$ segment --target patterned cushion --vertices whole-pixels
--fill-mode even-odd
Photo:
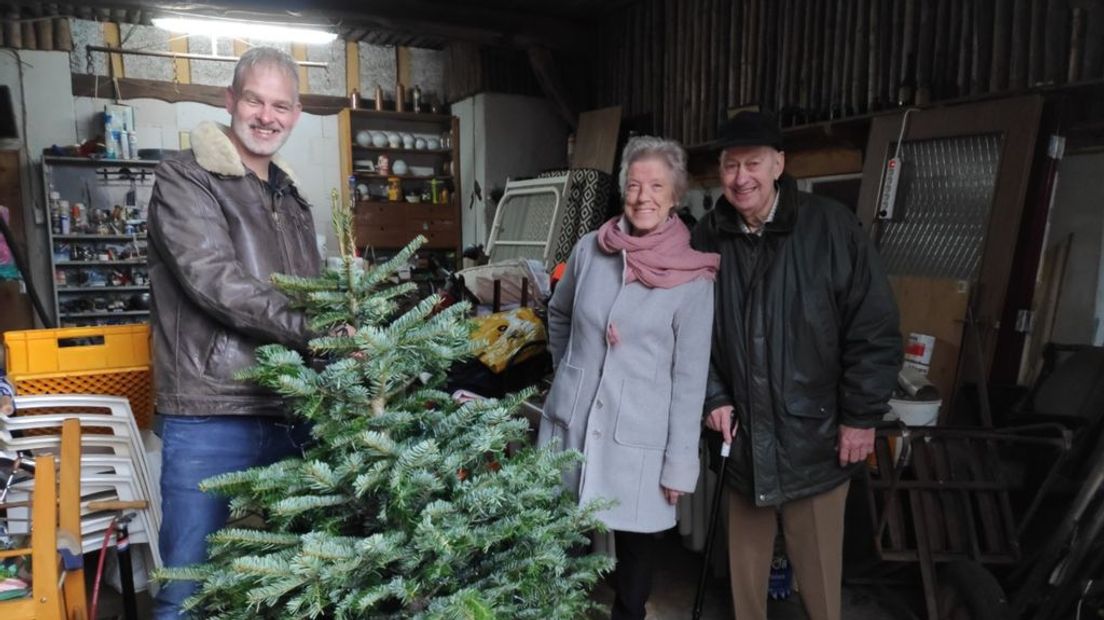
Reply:
[[[542,178],[570,173],[566,205],[561,218],[562,225],[551,256],[551,263],[556,264],[567,260],[576,242],[589,231],[595,230],[614,213],[614,209],[611,200],[613,196],[613,177],[605,172],[594,169],[577,169],[568,171],[562,170],[547,171],[539,175]]]

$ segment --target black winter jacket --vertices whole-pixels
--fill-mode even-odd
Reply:
[[[900,365],[903,350],[896,305],[879,257],[854,215],[839,203],[796,190],[795,181],[784,175],[779,185],[780,197],[774,220],[765,224],[762,237],[741,232],[739,213],[723,197],[695,228],[692,245],[700,250],[722,254],[716,290],[710,378],[705,401],[705,414],[722,405],[734,405],[740,423],[728,463],[728,481],[758,505],[776,505],[827,491],[849,478],[853,468],[840,468],[836,449],[839,424],[868,429],[883,417]]]

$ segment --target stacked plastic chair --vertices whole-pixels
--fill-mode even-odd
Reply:
[[[161,520],[159,482],[153,479],[145,448],[127,399],[118,397],[87,395],[30,395],[16,397],[16,416],[0,416],[0,449],[8,452],[57,453],[61,441],[60,428],[66,419],[78,419],[82,428],[80,477],[81,541],[83,553],[99,550],[103,544],[105,532],[118,511],[97,510],[89,503],[116,501],[129,502],[146,500],[148,508],[137,511],[129,526],[130,542],[144,548],[147,568],[162,566],[157,541]],[[9,531],[20,535],[31,515],[14,508],[9,513]],[[16,485],[9,494],[9,499],[16,500],[31,489]]]

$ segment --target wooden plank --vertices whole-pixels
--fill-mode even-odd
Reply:
[[[173,60],[174,72],[174,78],[177,83],[182,84],[191,84],[191,69],[190,60],[186,58],[178,58]],[[189,53],[189,48],[188,37],[184,36],[172,36],[169,40],[169,51],[180,53]]]
[[[121,42],[119,26],[116,22],[104,22],[102,27],[104,42],[105,46],[119,48]],[[110,76],[114,78],[121,78],[125,77],[123,61],[121,54],[109,54]]]
[[[571,167],[575,169],[586,168],[594,168],[612,175],[618,143],[622,110],[619,105],[580,113],[575,152]]]
[[[786,173],[796,178],[801,178],[856,173],[862,173],[863,162],[861,149],[852,149],[833,147],[814,150],[791,151],[786,153],[786,162],[785,167]]]
[[[33,600],[38,601],[34,618],[61,618],[60,610],[62,601],[58,588],[59,576],[57,557],[57,515],[58,511],[55,460],[53,455],[48,454],[37,457],[32,512],[32,542]]]
[[[941,418],[949,411],[958,372],[959,355],[962,345],[964,324],[969,296],[969,283],[965,281],[914,276],[891,276],[890,281],[900,314],[900,329],[906,344],[910,333],[933,335],[936,341],[928,374],[929,378],[939,390],[944,402],[940,414]]]
[[[159,80],[149,80],[134,78],[123,78],[117,81],[119,92],[118,98],[122,101],[141,98],[151,98],[173,103],[183,101],[203,103],[217,107],[223,107],[225,87],[197,84],[176,84]],[[317,115],[335,115],[348,105],[345,97],[311,94],[307,94],[300,97],[304,112]],[[80,74],[72,74],[71,78],[72,92],[74,96],[92,97],[98,91],[101,97],[107,92],[111,85],[104,77]]]

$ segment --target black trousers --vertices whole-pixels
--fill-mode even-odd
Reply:
[[[610,620],[645,620],[645,604],[650,594],[655,563],[656,543],[655,534],[620,531],[614,531],[615,540],[616,564],[612,579],[615,592],[615,598]]]

